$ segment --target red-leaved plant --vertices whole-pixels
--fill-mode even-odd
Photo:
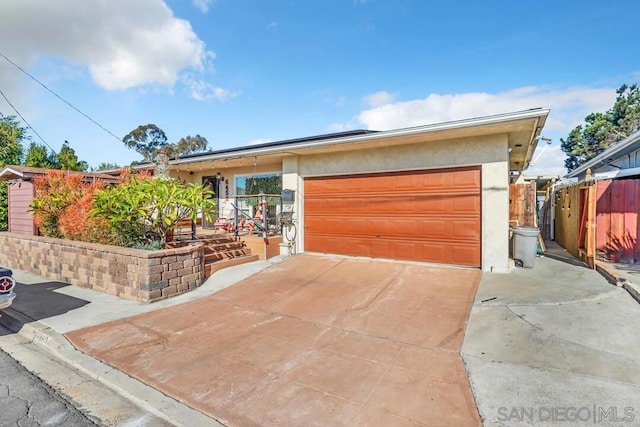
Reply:
[[[34,215],[36,224],[43,235],[51,237],[61,237],[58,225],[59,216],[64,209],[82,197],[85,184],[82,175],[77,173],[69,173],[58,170],[53,170],[48,172],[43,176],[34,178],[35,190],[35,196],[31,205],[31,209]]]
[[[78,240],[96,243],[109,244],[117,244],[119,243],[116,233],[114,233],[109,223],[106,219],[98,217],[92,217],[90,214],[93,200],[97,192],[104,188],[102,181],[84,185],[84,195],[64,209],[60,214],[58,220],[58,228],[62,238],[73,240]]]

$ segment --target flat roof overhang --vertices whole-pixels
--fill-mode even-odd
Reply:
[[[378,132],[366,131],[356,131],[336,136],[314,137],[268,143],[250,146],[233,148],[186,156],[170,161],[172,170],[191,170],[197,164],[199,169],[245,166],[257,160],[261,165],[280,163],[284,157],[366,149],[379,147],[433,142],[454,139],[493,135],[507,135],[509,147],[509,170],[520,172],[528,167],[536,147],[538,138],[549,113],[549,109],[537,109],[524,111],[409,128]],[[147,163],[137,167],[150,167]]]

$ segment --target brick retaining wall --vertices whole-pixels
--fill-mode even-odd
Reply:
[[[204,279],[203,256],[203,246],[188,246],[180,248],[152,251],[133,249],[37,236],[27,236],[4,232],[0,232],[0,265],[35,273],[47,278],[142,302],[150,302],[184,293],[201,285]]]

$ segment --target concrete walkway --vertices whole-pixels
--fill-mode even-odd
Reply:
[[[638,425],[640,419],[640,306],[625,290],[611,285],[598,273],[583,266],[560,248],[552,244],[549,256],[537,259],[535,269],[518,268],[508,275],[484,274],[472,310],[462,351],[479,411],[486,425],[516,426],[521,425]]]

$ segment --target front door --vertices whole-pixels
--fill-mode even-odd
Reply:
[[[203,214],[202,225],[203,228],[212,229],[214,228],[214,223],[218,216],[219,197],[220,181],[217,176],[204,176],[202,179],[202,184],[212,190],[214,194],[214,198],[216,202],[215,212],[211,213],[211,221],[207,221]]]

